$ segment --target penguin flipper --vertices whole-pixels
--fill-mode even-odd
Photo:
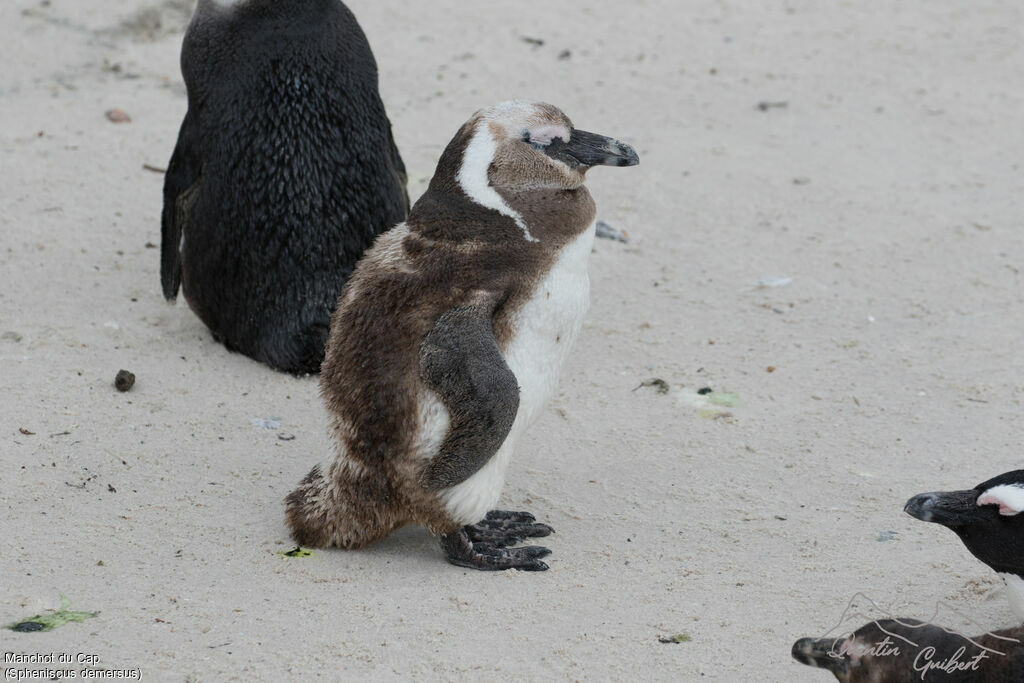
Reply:
[[[450,415],[449,430],[438,451],[426,466],[423,474],[426,485],[436,490],[450,487],[465,481],[487,463],[504,442],[518,413],[519,399],[518,382],[502,356],[493,332],[493,305],[476,304],[453,308],[440,317],[422,343],[419,354],[421,372],[428,385],[439,394]]]
[[[190,109],[183,121],[176,146],[169,163],[164,182],[164,202],[161,221],[161,283],[165,299],[174,300],[180,287],[182,274],[181,247],[192,199],[198,186],[201,168],[198,140],[200,130]]]

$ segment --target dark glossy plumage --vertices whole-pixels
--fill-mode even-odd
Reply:
[[[319,371],[332,313],[343,285],[361,255],[378,234],[404,219],[408,210],[405,173],[377,87],[377,67],[367,41],[352,14],[339,0],[251,0],[234,9],[219,9],[208,0],[201,0],[182,46],[182,68],[190,102],[165,179],[161,275],[164,296],[174,300],[180,285],[191,308],[226,346],[282,370],[297,373]]]

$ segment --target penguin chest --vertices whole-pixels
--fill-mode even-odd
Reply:
[[[562,367],[567,359],[589,305],[589,279],[587,265],[593,242],[594,231],[593,226],[561,251],[552,267],[514,318],[512,328],[514,332],[504,351],[506,362],[518,381],[520,392],[519,408],[514,426],[529,426],[540,414],[546,402],[554,390]]]
[[[490,510],[494,509],[502,490],[509,461],[518,441],[527,428],[539,417],[547,400],[553,392],[559,375],[581,326],[583,317],[589,306],[589,280],[587,264],[594,237],[594,225],[561,251],[552,267],[514,318],[512,327],[515,332],[502,351],[506,362],[516,378],[520,389],[519,405],[515,420],[502,446],[484,466],[465,481],[443,492],[442,496],[448,513],[462,525],[478,522]]]
[[[1024,579],[1015,574],[1009,573],[1000,573],[1006,585],[1007,593],[1011,608],[1015,616],[1024,622]]]

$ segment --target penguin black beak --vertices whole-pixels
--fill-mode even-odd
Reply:
[[[963,526],[982,519],[983,513],[976,503],[979,494],[978,490],[965,490],[961,491],[921,493],[909,499],[903,509],[906,513],[922,521],[937,523],[949,527]]]
[[[803,664],[814,667],[826,669],[840,675],[848,673],[848,660],[844,657],[838,655],[836,639],[827,638],[823,639],[802,638],[794,643],[791,652],[792,658]]]
[[[573,167],[590,167],[599,165],[618,166],[633,166],[639,163],[638,155],[632,147],[616,139],[585,131],[573,129],[570,141],[566,143],[559,138],[554,139],[544,150],[546,154]]]

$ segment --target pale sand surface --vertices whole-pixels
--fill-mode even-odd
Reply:
[[[316,379],[285,376],[223,349],[184,304],[163,302],[157,272],[162,177],[142,165],[166,166],[187,103],[177,61],[188,4],[153,0],[3,0],[0,9],[0,460],[2,480],[0,623],[57,607],[60,592],[99,617],[40,635],[0,631],[0,651],[98,654],[100,668],[138,668],[146,680],[432,679],[824,681],[831,677],[790,661],[791,642],[829,629],[858,590],[902,616],[928,619],[940,599],[948,604],[938,622],[972,631],[1013,621],[994,574],[971,557],[950,532],[906,517],[902,503],[919,491],[967,487],[1021,465],[1022,316],[1024,112],[1024,12],[1018,2],[620,1],[483,3],[350,1],[378,57],[382,92],[417,198],[446,142],[474,109],[513,97],[547,100],[563,108],[580,128],[619,137],[638,148],[639,168],[593,170],[589,184],[601,217],[630,235],[629,245],[599,240],[592,258],[593,304],[555,400],[514,459],[501,505],[531,511],[556,528],[548,573],[482,573],[451,567],[427,532],[409,528],[364,552],[318,551],[312,559],[288,559],[282,499],[328,448]],[[729,418],[704,417],[689,397],[703,385],[740,396]],[[112,378],[123,367],[139,377],[131,393],[115,392]],[[668,395],[638,384],[655,376],[670,384]],[[118,106],[132,122],[114,125],[103,114]],[[757,288],[764,277],[793,278],[785,287]],[[662,645],[657,638],[683,632],[690,642]],[[251,423],[279,417],[275,431]],[[788,103],[761,112],[759,101]]]

